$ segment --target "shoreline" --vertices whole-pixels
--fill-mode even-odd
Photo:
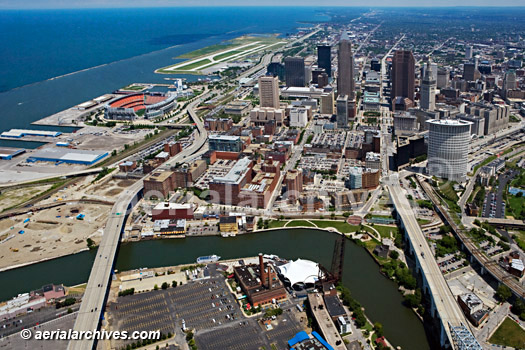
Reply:
[[[9,271],[41,263],[48,261],[49,261],[62,258],[73,255],[85,252],[91,250],[87,247],[80,250],[70,253],[55,257],[42,258],[42,259],[25,263],[23,263],[15,265],[8,267],[0,268],[0,273]]]
[[[90,249],[86,247],[74,252],[55,257],[42,258],[42,259],[20,264],[15,265],[8,267],[0,268],[0,273],[9,271],[37,264],[44,262],[53,260],[89,251]],[[292,227],[272,228],[243,233],[237,235],[245,235],[265,232],[270,231],[286,229],[311,229],[329,232],[340,234],[343,234],[334,229],[330,229],[301,226],[302,227]],[[142,241],[162,240],[181,239],[197,237],[204,237],[215,236],[227,239],[231,238],[235,238],[235,236],[231,237],[222,237],[220,234],[218,235],[188,236],[184,237],[176,237],[159,239],[145,240]],[[142,240],[136,241],[121,241],[120,244],[131,244],[141,242]],[[98,250],[98,245],[96,247]]]

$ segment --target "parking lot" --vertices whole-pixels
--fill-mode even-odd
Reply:
[[[10,319],[6,320],[5,319],[0,321],[0,339],[11,334],[19,332],[22,328],[30,328],[56,319],[68,314],[68,308],[56,309],[54,305],[48,307],[44,307]],[[80,304],[71,305],[72,312],[78,311]]]
[[[228,324],[216,327],[210,330],[205,330],[195,333],[195,339],[199,349],[210,350],[220,349],[223,350],[258,350],[264,347],[266,349],[287,349],[287,342],[303,329],[297,320],[295,319],[293,307],[288,307],[282,315],[271,321],[271,326],[269,330],[252,318],[250,319],[244,318],[238,322]]]
[[[460,257],[456,254],[448,254],[443,257],[438,257],[437,260],[438,265],[443,273],[452,272],[464,266],[466,260]]]
[[[126,331],[130,332],[137,331],[152,331],[159,330],[166,335],[175,331],[175,323],[172,315],[174,310],[170,307],[170,303],[168,291],[163,290],[128,296],[119,298],[117,303],[109,303],[108,308],[110,315],[110,322],[113,330]]]
[[[260,330],[259,330],[255,320],[245,320],[242,322],[237,322],[226,325],[223,327],[216,328],[196,333],[195,336],[196,343],[199,349],[206,350],[213,350],[217,349],[226,350],[248,350],[250,349],[257,350],[266,344],[260,336]]]
[[[132,332],[137,331],[149,331],[159,330],[165,334],[169,333],[182,335],[183,324],[187,329],[192,329],[196,331],[213,328],[221,325],[238,324],[239,320],[243,317],[238,305],[229,291],[223,276],[215,271],[212,278],[188,283],[182,286],[132,295],[118,298],[117,303],[109,303],[108,308],[109,317],[108,318],[111,330],[116,330]],[[113,346],[121,346],[126,344],[114,342]]]
[[[227,288],[223,276],[212,278],[208,280],[192,283],[169,290],[170,300],[173,304],[175,315],[178,321],[185,320],[185,326],[190,329],[201,330],[226,323],[238,321],[242,316],[238,305],[233,299],[233,297]]]
[[[303,330],[301,326],[294,317],[293,314],[295,311],[294,307],[286,309],[288,310],[278,317],[276,321],[272,321],[272,325],[273,329],[266,332],[265,336],[270,344],[275,344],[278,349],[286,349],[288,340],[292,339],[299,331]]]

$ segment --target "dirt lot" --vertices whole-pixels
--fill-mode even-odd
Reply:
[[[16,189],[8,190],[3,191],[0,195],[0,212],[6,209],[14,206],[18,204],[22,203],[43,192],[49,189],[53,185],[41,185],[37,186],[34,186]]]
[[[85,204],[73,204],[41,211],[28,216],[19,216],[14,219],[8,219],[0,220],[0,237],[13,237],[7,241],[0,243],[0,269],[13,266],[74,253],[87,248],[86,239],[89,237],[97,243],[100,241],[103,227],[106,221],[110,206]],[[77,220],[75,216],[81,213],[85,215],[84,220]],[[29,217],[29,222],[22,222]],[[19,231],[25,231],[21,235]]]
[[[133,180],[126,180],[111,179],[94,185],[87,189],[86,189],[85,193],[88,195],[95,195],[109,197],[115,197],[119,195],[123,190],[133,184]]]

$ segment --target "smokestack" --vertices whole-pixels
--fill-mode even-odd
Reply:
[[[268,289],[271,290],[272,288],[272,283],[273,279],[272,274],[272,270],[269,264],[267,265],[268,267]]]
[[[266,278],[267,276],[264,268],[264,264],[263,257],[262,253],[259,253],[259,257],[260,273],[260,279],[263,286],[267,285],[266,284]]]

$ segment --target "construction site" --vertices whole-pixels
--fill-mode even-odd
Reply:
[[[0,269],[13,268],[19,266],[68,255],[97,246],[100,241],[110,210],[120,193],[134,181],[115,179],[108,177],[96,182],[94,174],[81,178],[75,179],[68,185],[51,194],[50,190],[58,185],[63,185],[66,180],[44,184],[29,185],[5,190],[0,195],[0,207],[5,210],[0,215]],[[35,198],[30,204],[14,209],[9,209],[25,202],[31,198]]]

